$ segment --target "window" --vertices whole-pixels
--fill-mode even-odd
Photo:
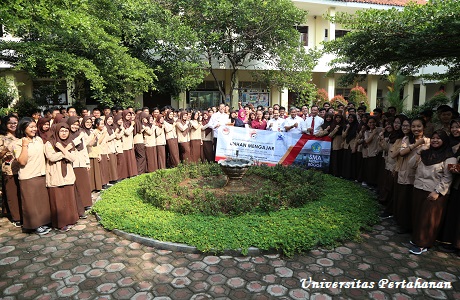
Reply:
[[[200,110],[207,109],[208,107],[217,106],[223,101],[222,97],[218,87],[215,81],[204,81],[194,90],[188,91],[187,96],[187,106],[188,108]],[[223,87],[223,81],[218,83]]]
[[[260,105],[265,107],[270,105],[270,90],[265,84],[257,82],[239,82],[239,101],[242,102],[242,105],[251,104],[255,107]]]
[[[304,46],[308,46],[308,26],[298,26],[297,29],[299,31],[300,35],[301,44]]]
[[[189,91],[188,94],[188,101],[187,106],[192,109],[201,110],[203,110],[213,106],[217,106],[222,102],[222,98],[220,92],[218,91]]]
[[[342,95],[348,102],[348,98],[351,90],[350,88],[336,88],[335,91],[335,95]]]
[[[346,35],[349,31],[343,30],[335,30],[335,37],[336,39],[342,37]]]
[[[328,29],[325,29],[324,40],[324,41],[328,41]]]

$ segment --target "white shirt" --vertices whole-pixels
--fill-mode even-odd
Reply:
[[[279,118],[277,119],[271,119],[267,122],[267,126],[266,128],[267,130],[276,131],[285,131],[284,126],[285,119]]]
[[[301,117],[297,116],[294,118],[293,118],[290,116],[284,120],[284,122],[283,127],[292,126],[296,123],[299,125],[296,127],[294,127],[288,131],[286,132],[302,134],[301,133],[301,124],[303,121],[303,119]]]
[[[318,116],[314,116],[315,120],[313,131],[313,135],[317,134],[320,131],[321,127],[324,123],[324,119]],[[307,129],[312,127],[311,124],[312,126],[313,117],[309,116],[311,117],[307,117],[305,121],[302,122],[301,127],[301,131],[306,134],[309,134],[307,130]]]
[[[209,122],[211,128],[213,128],[213,135],[216,139],[218,136],[218,129],[219,127],[227,124],[230,123],[230,119],[228,114],[217,112],[213,114],[212,114],[211,118]]]

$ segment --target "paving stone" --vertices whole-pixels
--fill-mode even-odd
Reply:
[[[165,264],[157,266],[154,270],[156,273],[163,274],[169,273],[175,268],[172,265],[168,264]]]
[[[246,283],[245,280],[239,277],[235,277],[228,279],[226,283],[231,289],[235,289],[243,287],[245,284]]]
[[[361,235],[362,243],[348,242],[334,249],[316,249],[308,253],[288,258],[277,255],[268,255],[237,257],[226,255],[219,256],[183,253],[157,249],[118,237],[100,227],[92,215],[79,224],[81,230],[62,233],[54,231],[47,237],[21,233],[4,219],[0,219],[0,299],[54,299],[58,298],[89,299],[284,299],[450,299],[460,299],[460,260],[453,254],[440,253],[434,248],[420,256],[409,255],[407,245],[409,235],[395,235],[397,229],[393,222],[381,222],[373,231]],[[453,283],[453,289],[376,289],[370,290],[325,288],[309,290],[303,289],[300,280],[312,277],[316,281],[376,281],[387,278],[391,281],[414,281],[418,278],[431,281],[448,281]]]
[[[136,293],[136,292],[133,288],[127,287],[122,287],[124,288],[120,288],[115,291],[114,291],[112,295],[114,299],[131,299]]]
[[[267,292],[271,295],[275,297],[279,297],[284,295],[286,294],[288,289],[281,285],[268,285],[267,288]]]
[[[134,294],[132,298],[134,300],[149,300],[154,299],[154,297],[151,293],[145,292],[139,292],[135,294]]]
[[[191,283],[191,280],[189,278],[185,277],[176,277],[171,281],[171,285],[175,288],[183,288],[187,286]]]

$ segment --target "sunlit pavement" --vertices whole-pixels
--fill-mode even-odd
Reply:
[[[433,249],[418,256],[408,254],[409,235],[396,235],[396,227],[390,218],[373,227],[372,232],[362,234],[362,243],[348,242],[334,249],[317,249],[306,254],[288,258],[277,255],[266,255],[254,257],[240,257],[187,254],[156,249],[123,239],[106,230],[99,225],[92,214],[88,219],[79,221],[77,226],[65,233],[54,231],[45,236],[22,233],[4,218],[0,219],[0,299],[54,299],[59,298],[72,299],[351,299],[426,299],[460,299],[460,258],[455,254],[446,254]],[[441,288],[431,289],[401,287],[403,280],[407,282],[452,282],[452,289]],[[330,282],[354,282],[355,287],[359,284],[361,288],[335,288],[326,286]],[[315,282],[323,282],[323,287],[313,288],[309,278]],[[388,288],[388,284],[400,282],[400,287]],[[378,285],[385,283],[385,287]]]

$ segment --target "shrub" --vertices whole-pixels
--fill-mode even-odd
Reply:
[[[221,215],[219,214],[237,215],[253,211],[269,212],[290,207],[300,207],[308,201],[314,201],[320,197],[322,186],[321,173],[311,170],[307,170],[295,167],[286,167],[279,165],[274,167],[262,166],[254,166],[250,168],[240,183],[245,186],[241,193],[228,193],[223,188],[226,181],[218,164],[207,164],[197,164],[181,165],[169,171],[164,170],[146,175],[140,183],[140,195],[149,203],[160,209],[186,214]]]
[[[277,249],[289,256],[318,247],[332,247],[343,241],[359,240],[361,229],[368,229],[378,221],[378,204],[373,195],[357,184],[327,175],[316,177],[322,180],[324,194],[316,201],[311,201],[300,207],[279,210],[269,213],[246,213],[231,217],[221,215],[213,216],[198,214],[182,214],[159,209],[144,201],[138,192],[140,183],[149,175],[146,174],[122,181],[101,194],[102,199],[93,205],[93,210],[101,216],[101,225],[110,230],[117,229],[163,241],[182,243],[195,246],[200,251],[217,253],[226,249],[241,249],[244,255],[249,247],[257,247],[262,250],[270,250]],[[165,173],[173,171],[168,169]]]
[[[335,109],[337,109],[339,104],[344,104],[342,105],[347,106],[348,103],[346,99],[341,95],[335,95],[331,100],[331,106]]]
[[[355,103],[356,106],[361,106],[359,105],[364,104],[368,109],[369,107],[369,103],[365,89],[357,84],[356,85],[355,87],[351,89],[348,99],[349,102],[351,102]]]

